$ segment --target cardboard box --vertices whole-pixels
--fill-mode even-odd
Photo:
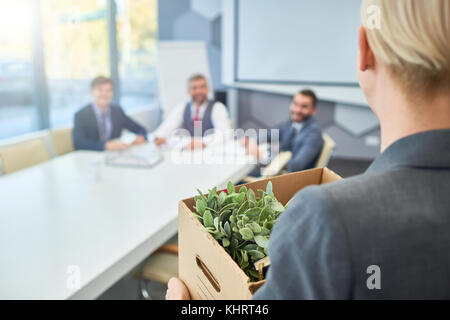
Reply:
[[[204,227],[193,214],[195,202],[193,197],[179,202],[178,236],[179,244],[179,276],[189,288],[192,299],[203,299],[238,300],[251,299],[254,292],[266,281],[250,282],[248,277],[219,243],[206,231]],[[300,190],[307,186],[328,183],[342,178],[327,168],[318,168],[289,174],[245,184],[246,188],[252,188],[257,195],[257,189],[265,189],[268,182],[272,180],[274,196],[284,205]],[[237,186],[236,191],[237,193],[241,186]]]

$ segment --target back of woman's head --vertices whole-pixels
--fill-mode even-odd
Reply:
[[[380,59],[387,65],[391,75],[409,95],[424,97],[438,90],[449,90],[450,86],[450,0],[363,0],[361,11],[362,22],[366,30],[369,44],[376,57]]]

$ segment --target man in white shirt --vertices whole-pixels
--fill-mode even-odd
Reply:
[[[213,129],[215,135],[219,134],[224,138],[226,135],[226,131],[231,128],[227,109],[221,102],[212,101],[207,98],[209,90],[206,78],[200,74],[195,74],[188,79],[188,92],[191,97],[191,101],[185,104],[180,104],[175,107],[164,122],[158,127],[154,133],[155,139],[155,144],[159,146],[167,143],[167,139],[175,132],[175,130],[181,128],[187,130],[191,136],[191,141],[184,147],[187,149],[205,148],[207,143],[202,137]]]

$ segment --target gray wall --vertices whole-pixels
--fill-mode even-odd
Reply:
[[[158,3],[158,36],[160,40],[193,41],[204,41],[207,45],[213,88],[215,90],[224,89],[221,80],[221,0],[159,0]]]
[[[159,40],[196,41],[203,41],[207,44],[210,67],[214,90],[224,89],[221,80],[221,0],[158,0]],[[336,141],[337,145],[334,157],[339,158],[373,160],[379,153],[379,137],[380,133],[378,121],[370,109],[366,106],[358,106],[338,104],[332,101],[322,101],[319,96],[319,101],[317,118],[322,129]],[[288,119],[288,111],[291,97],[284,95],[245,90],[237,90],[237,126],[245,129],[252,128],[271,128]]]

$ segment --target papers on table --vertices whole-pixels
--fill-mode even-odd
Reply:
[[[106,165],[114,166],[135,167],[147,168],[152,167],[159,163],[163,158],[160,152],[154,148],[150,146],[136,146],[129,150],[121,151],[107,152],[105,159]]]

